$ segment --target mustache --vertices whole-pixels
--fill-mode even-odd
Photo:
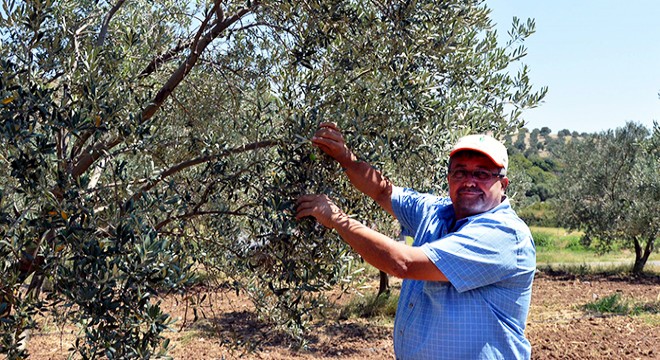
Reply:
[[[484,192],[480,190],[480,189],[472,187],[464,187],[458,190],[458,192],[459,194],[464,193],[476,194],[475,193],[481,194]]]

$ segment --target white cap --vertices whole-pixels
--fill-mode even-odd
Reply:
[[[450,154],[450,157],[460,151],[469,150],[479,152],[490,158],[494,163],[502,168],[506,171],[508,168],[508,156],[506,148],[502,143],[489,135],[481,134],[470,135],[460,138],[453,148]]]

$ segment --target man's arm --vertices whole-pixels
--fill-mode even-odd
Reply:
[[[392,183],[387,179],[377,170],[367,163],[358,160],[357,156],[348,148],[340,131],[334,123],[321,123],[319,129],[312,139],[312,143],[334,159],[341,165],[354,187],[377,202],[383,209],[395,217],[392,207],[391,197],[392,193]]]
[[[305,195],[298,200],[296,218],[300,219],[307,216],[314,216],[322,225],[336,230],[345,241],[371,265],[389,274],[400,278],[433,281],[448,281],[444,275],[419,247],[412,247],[394,240],[365,226],[359,222],[350,218],[344,213],[325,195]]]

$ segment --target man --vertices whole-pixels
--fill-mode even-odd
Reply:
[[[448,178],[450,198],[441,198],[394,186],[378,171],[358,159],[348,148],[339,129],[333,123],[322,123],[312,140],[313,144],[339,162],[356,188],[373,199],[400,222],[404,235],[415,237],[412,247],[396,241],[367,227],[346,215],[326,195],[304,195],[298,201],[296,218],[312,216],[325,226],[333,229],[368,262],[379,269],[403,279],[394,327],[394,348],[397,359],[528,359],[531,355],[531,345],[524,335],[535,268],[535,248],[529,229],[511,208],[505,193],[509,181],[506,175],[508,160],[506,149],[501,143],[487,135],[472,135],[460,139],[450,153]]]

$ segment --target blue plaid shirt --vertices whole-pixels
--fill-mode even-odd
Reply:
[[[524,335],[525,325],[531,299],[532,283],[536,267],[535,248],[529,228],[515,213],[506,199],[492,210],[454,222],[454,212],[450,199],[418,193],[412,190],[395,187],[392,196],[393,210],[402,227],[403,235],[415,237],[413,246],[420,247],[450,282],[403,280],[394,326],[394,348],[397,359],[530,359],[531,345]]]

